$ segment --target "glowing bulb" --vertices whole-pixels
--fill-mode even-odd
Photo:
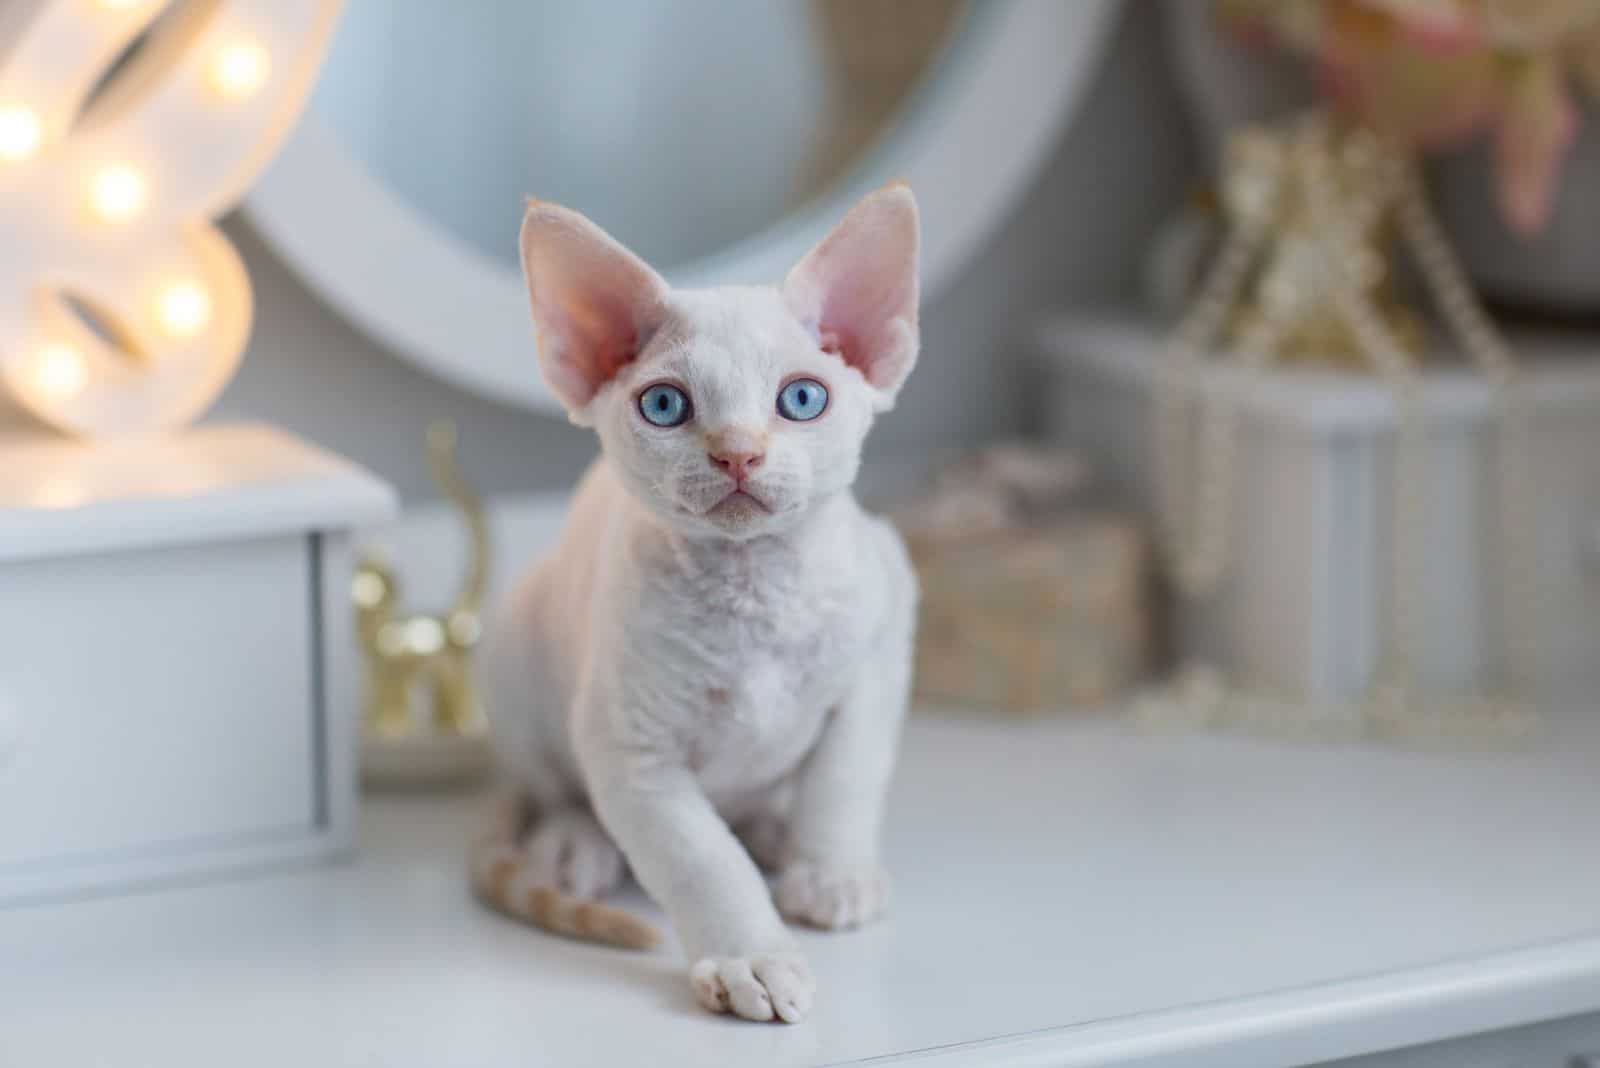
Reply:
[[[0,159],[13,162],[28,159],[38,150],[42,137],[42,125],[37,115],[30,109],[20,106],[0,107]]]
[[[33,386],[41,393],[52,400],[65,400],[74,397],[84,389],[88,380],[88,369],[86,360],[80,351],[66,343],[52,343],[41,349],[35,357],[32,367]]]
[[[104,10],[114,12],[124,12],[143,6],[148,0],[96,0],[97,6]]]
[[[201,332],[210,323],[212,308],[210,296],[200,284],[192,281],[184,281],[173,284],[161,293],[157,302],[157,315],[161,328],[168,334],[176,338],[190,338]]]
[[[92,180],[90,190],[91,203],[96,214],[105,222],[120,223],[129,221],[139,214],[144,205],[147,191],[145,181],[138,171],[127,165],[112,165],[98,172]]]
[[[255,42],[241,42],[224,47],[216,55],[210,67],[210,80],[214,88],[226,98],[236,100],[248,97],[260,89],[267,79],[269,63],[265,49]]]

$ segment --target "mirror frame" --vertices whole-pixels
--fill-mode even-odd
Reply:
[[[731,282],[778,281],[862,193],[892,178],[903,178],[915,188],[922,208],[924,299],[934,299],[1014,207],[1084,94],[1109,36],[1115,0],[988,0],[965,11],[957,37],[936,61],[938,70],[915,89],[884,137],[823,194],[766,229],[717,253],[663,270],[672,285],[691,287]],[[310,109],[244,204],[250,221],[295,273],[335,309],[376,341],[448,383],[499,401],[555,414],[561,410],[536,371],[532,325],[521,272],[452,235],[374,178]],[[514,242],[516,226],[508,223],[507,244]]]

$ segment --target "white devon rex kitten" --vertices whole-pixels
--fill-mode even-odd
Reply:
[[[625,945],[651,944],[654,930],[621,910],[591,902],[620,883],[628,866],[669,916],[689,955],[693,990],[707,1008],[757,1020],[799,1021],[810,1007],[816,982],[780,916],[825,929],[847,928],[875,918],[886,907],[887,883],[877,852],[882,808],[907,699],[917,588],[900,540],[887,524],[862,512],[851,491],[863,439],[876,414],[889,408],[918,353],[918,219],[911,190],[900,184],[867,195],[779,286],[679,291],[580,214],[534,201],[522,226],[521,245],[544,377],[575,423],[596,427],[604,452],[582,481],[558,547],[519,583],[489,644],[486,665],[498,756],[524,793],[473,853],[474,884],[490,903],[558,931]],[[751,854],[778,871],[776,905]]]

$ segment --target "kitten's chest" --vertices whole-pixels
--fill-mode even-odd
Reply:
[[[676,725],[685,756],[710,790],[739,788],[772,781],[792,770],[814,743],[828,709],[838,701],[855,674],[861,624],[854,589],[837,571],[827,572],[792,552],[755,546],[663,578],[656,591],[659,602],[657,661],[651,674],[667,681],[662,696],[679,711]]]

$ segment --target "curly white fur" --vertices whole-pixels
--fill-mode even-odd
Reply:
[[[583,480],[558,547],[521,581],[489,641],[489,690],[498,754],[539,813],[520,877],[506,865],[490,871],[504,888],[519,879],[583,896],[599,896],[621,879],[625,862],[668,914],[691,960],[691,987],[705,1007],[753,1019],[799,1020],[810,1008],[815,980],[779,915],[822,928],[850,927],[874,919],[887,904],[888,882],[878,858],[881,812],[907,699],[917,587],[900,540],[887,524],[862,512],[851,493],[862,441],[876,413],[890,406],[917,353],[917,211],[909,189],[894,185],[869,196],[778,286],[678,292],[581,215],[534,202],[523,224],[522,247],[546,380],[578,423],[597,428],[604,454]],[[639,394],[662,381],[680,387],[692,401],[692,418],[677,428],[652,425],[639,412]],[[812,422],[790,421],[774,405],[782,386],[798,377],[815,379],[829,390],[828,408]],[[741,836],[779,868],[776,905]],[[718,456],[756,457],[741,479]]]

